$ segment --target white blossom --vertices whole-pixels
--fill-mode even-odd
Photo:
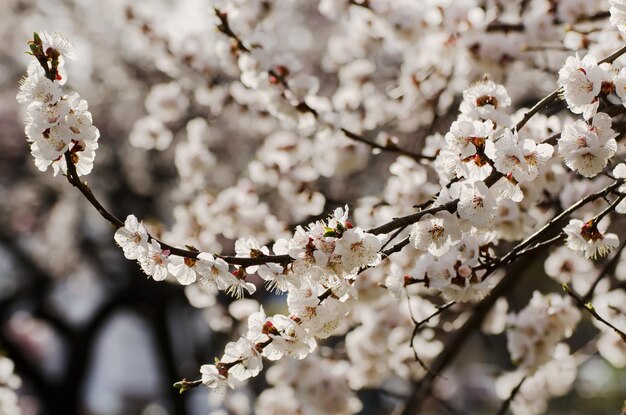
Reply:
[[[487,227],[494,218],[497,209],[496,200],[484,182],[480,181],[471,183],[465,182],[459,185],[459,202],[457,208],[458,213],[460,218],[468,220],[473,225],[479,228]]]
[[[144,273],[151,277],[156,281],[161,281],[166,279],[169,274],[168,270],[168,266],[170,262],[169,255],[169,250],[163,250],[160,245],[156,240],[152,239],[148,247],[147,251],[139,251],[140,253],[138,260]]]
[[[606,166],[609,160],[617,151],[617,144],[615,140],[617,133],[611,129],[611,119],[606,113],[597,113],[593,118],[590,125],[581,120],[576,121],[565,125],[560,139],[558,143],[558,149],[566,164],[569,168],[588,178],[594,177],[603,170]]]
[[[376,265],[380,260],[380,256],[379,251],[382,245],[381,239],[375,235],[366,233],[361,229],[349,229],[342,233],[341,238],[336,242],[334,254],[341,256],[341,262],[346,272],[350,273],[361,267]]]
[[[509,327],[507,331],[508,347],[513,362],[532,371],[550,360],[557,344],[564,338],[570,336],[581,317],[580,311],[573,305],[568,297],[562,297],[555,294],[545,296],[535,291],[529,304],[517,314],[512,314],[509,319]]]
[[[489,80],[488,81],[478,82],[463,92],[463,101],[460,106],[461,113],[471,119],[478,120],[490,120],[500,126],[507,126],[510,122],[510,117],[503,110],[511,105],[511,100],[506,90],[503,85],[497,84]]]
[[[270,331],[269,336],[272,341],[269,345],[264,348],[263,353],[269,360],[279,360],[284,354],[295,359],[303,359],[315,349],[317,345],[315,339],[310,336],[302,326],[293,319],[283,315],[274,315],[269,320],[276,331]]]
[[[605,232],[606,227],[602,221],[598,225],[593,221],[586,222],[576,219],[571,219],[567,226],[563,230],[567,236],[567,246],[572,250],[587,258],[594,259],[599,256],[602,257],[606,256],[619,245],[619,240],[616,234]]]
[[[456,216],[447,211],[439,211],[435,215],[429,214],[424,216],[416,223],[412,227],[410,237],[414,247],[420,250],[426,250],[436,256],[440,256],[444,254],[449,250],[451,246],[457,243],[461,237],[461,233]]]
[[[587,55],[581,60],[578,55],[568,57],[564,65],[560,70],[558,83],[563,89],[564,97],[571,111],[577,114],[583,114],[586,120],[590,118],[597,112],[598,102],[597,97],[601,90],[603,81],[612,80],[608,72],[603,67],[598,66],[596,58],[591,55]]]
[[[73,43],[66,37],[62,34],[57,32],[50,33],[46,31],[42,31],[40,35],[42,42],[42,47],[45,52],[49,47],[58,51],[62,57],[67,58],[73,60],[76,58],[75,51],[75,47]]]
[[[200,369],[200,373],[202,374],[202,383],[206,386],[212,389],[217,393],[224,394],[227,388],[234,389],[234,385],[228,380],[227,376],[221,373],[215,365],[202,365]]]
[[[124,256],[128,259],[137,259],[144,255],[148,250],[148,235],[147,231],[141,222],[140,223],[134,215],[129,215],[126,219],[123,227],[120,227],[115,233],[114,238],[117,244],[121,247],[124,252]]]
[[[529,139],[522,140],[517,133],[506,128],[503,136],[495,143],[494,147],[486,149],[486,153],[491,159],[495,161],[495,167],[497,171],[505,175],[510,175],[518,182],[529,182],[535,179],[538,175],[540,170],[548,161],[551,157],[553,152],[553,146],[544,143],[538,144],[533,140]]]
[[[237,363],[229,369],[229,374],[233,376],[236,379],[242,381],[251,377],[257,376],[263,367],[261,355],[257,349],[255,344],[246,338],[241,338],[235,342],[229,342],[225,347],[224,357],[221,360],[222,363]]]

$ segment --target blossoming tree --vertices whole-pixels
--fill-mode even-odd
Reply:
[[[179,179],[173,221],[168,227],[145,223],[132,212],[116,212],[85,179],[98,174],[98,151],[105,146],[86,100],[70,89],[69,61],[82,59],[69,39],[57,33],[37,32],[28,43],[31,60],[16,97],[24,109],[25,134],[37,169],[65,177],[110,226],[115,244],[156,284],[181,284],[193,305],[217,308],[216,296],[228,296],[237,324],[221,353],[198,369],[197,379],[170,379],[181,392],[203,385],[220,394],[220,404],[230,408],[229,398],[265,372],[269,384],[254,403],[257,414],[355,414],[364,408],[356,392],[376,388],[405,414],[417,413],[430,400],[447,406],[440,394],[459,374],[451,364],[461,356],[474,332],[504,337],[513,368],[503,368],[493,382],[499,413],[545,414],[548,400],[571,392],[579,367],[596,351],[615,368],[626,367],[626,299],[621,214],[626,213],[626,166],[620,141],[625,131],[626,69],[619,62],[626,49],[626,1],[583,0],[498,2],[462,1],[320,0],[313,6],[290,1],[217,1],[204,9],[201,29],[172,30],[158,25],[158,12],[127,6],[126,23],[136,29],[168,80],[152,86],[144,101],[147,115],[133,123],[129,144],[146,151],[169,151]],[[539,283],[515,310],[506,301],[537,268],[527,266],[542,261],[546,276],[558,284]],[[251,137],[243,162],[224,150],[237,135]],[[571,341],[584,318],[596,326],[585,347]],[[342,195],[334,189],[343,183],[357,188]],[[179,9],[196,11],[196,2],[182,2]]]

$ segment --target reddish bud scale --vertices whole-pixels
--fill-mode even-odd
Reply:
[[[276,75],[277,76],[283,78],[289,75],[289,70],[287,67],[280,65],[278,65],[274,67],[274,70],[273,70]]]
[[[602,234],[597,228],[593,220],[592,220],[585,223],[582,228],[580,233],[583,238],[587,241],[595,241],[604,239]]]
[[[278,335],[279,333],[275,326],[269,321],[267,321],[263,326],[261,332],[263,334],[269,335],[270,334]]]
[[[192,267],[197,263],[197,259],[194,258],[184,257],[184,261],[185,265],[191,268]]]
[[[601,84],[601,94],[606,95],[608,95],[615,91],[615,86],[613,82],[607,81],[603,81]]]
[[[413,278],[409,275],[405,275],[403,278],[404,284],[402,285],[406,286],[411,284],[413,280]]]
[[[485,95],[485,96],[478,97],[476,100],[476,105],[480,107],[487,105],[491,105],[495,108],[497,109],[498,107],[498,99],[494,96],[489,96]]]

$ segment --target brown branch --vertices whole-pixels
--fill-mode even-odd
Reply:
[[[340,131],[344,133],[347,137],[353,140],[367,145],[372,148],[387,152],[392,152],[410,157],[418,161],[427,160],[434,160],[433,156],[427,156],[404,149],[402,149],[394,145],[381,145],[345,128],[340,128]],[[220,20],[220,24],[218,26],[218,30],[235,42],[239,51],[243,53],[252,54],[251,49],[245,46],[242,40],[231,28],[228,22],[228,14],[215,8],[215,13]],[[291,92],[290,88],[286,79],[287,74],[283,74],[274,69],[269,69],[267,72],[271,77],[272,82],[283,87],[285,91]],[[292,105],[298,111],[312,114],[316,120],[320,118],[316,110],[303,101]],[[365,7],[366,1],[362,4],[354,2],[350,4]]]
[[[344,128],[341,128],[341,131],[349,138],[355,141],[363,143],[375,149],[383,151],[396,153],[410,157],[417,161],[426,160],[430,161],[435,160],[435,156],[428,156],[412,152],[398,147],[394,145],[381,145],[367,139]]]
[[[101,216],[117,229],[123,227],[124,223],[114,215],[107,210],[97,199],[87,184],[82,181],[78,175],[74,164],[72,160],[71,152],[69,150],[65,152],[65,159],[67,167],[67,175],[68,181],[81,192],[94,208],[99,212]]]
[[[517,245],[508,253],[501,258],[495,261],[488,266],[487,273],[483,279],[490,275],[497,269],[513,262],[519,257],[521,252],[539,240],[545,233],[553,228],[581,207],[588,203],[604,197],[611,193],[624,183],[624,179],[615,182],[598,192],[589,195],[580,200],[558,215],[554,217],[547,223],[538,230]],[[607,211],[605,209],[600,215]]]
[[[522,32],[526,31],[526,26],[522,23],[505,23],[494,21],[487,25],[485,29],[486,33],[493,32]],[[590,16],[584,16],[576,20],[574,24],[584,23],[597,21],[607,19],[610,15],[609,11],[602,11]],[[555,18],[554,23],[558,25],[564,24],[565,23]]]
[[[443,373],[443,371],[452,361],[461,350],[467,338],[479,328],[487,314],[498,299],[517,285],[525,275],[526,267],[519,267],[515,269],[513,274],[505,276],[494,288],[485,299],[475,305],[469,314],[468,320],[457,330],[451,333],[442,351],[433,362],[430,369],[435,373]],[[415,383],[409,399],[402,413],[404,415],[418,414],[421,406],[425,399],[430,396],[432,385],[435,377],[428,373],[419,383]]]
[[[414,328],[411,335],[409,346],[412,349],[415,361],[423,368],[426,372],[431,373],[435,376],[439,375],[431,371],[431,369],[419,356],[416,348],[414,343],[415,337],[417,334],[417,327],[426,322],[432,318],[436,315],[440,314],[444,309],[449,307],[442,307],[434,314],[430,316],[424,321],[418,323],[413,315],[413,311],[411,305],[411,300],[407,290],[406,292],[407,300],[407,305],[409,312],[410,317],[414,325]]]
[[[432,364],[430,369],[435,373],[441,373],[460,351],[464,343],[474,330],[478,328],[497,299],[514,287],[521,279],[522,274],[525,268],[519,267],[516,271],[516,275],[507,275],[496,286],[486,298],[476,305],[469,319],[458,330],[454,332],[442,351]],[[624,180],[615,182],[599,192],[589,195],[578,202],[571,207],[555,217],[540,229],[516,246],[512,251],[490,266],[483,279],[492,274],[495,270],[514,262],[522,251],[536,242],[543,234],[551,229],[576,210],[589,202],[606,196],[623,184]],[[422,403],[430,394],[434,378],[429,372],[420,383],[415,385],[415,392],[411,396],[403,412],[404,415],[417,414]],[[550,245],[547,244],[538,244],[536,250],[543,251]]]
[[[518,131],[536,114],[542,110],[546,109],[548,106],[558,99],[561,89],[557,88],[547,96],[545,97],[534,106],[530,110],[524,114],[523,118],[515,125],[515,130]],[[598,62],[599,64],[604,63],[611,63],[626,52],[626,45],[605,58]]]

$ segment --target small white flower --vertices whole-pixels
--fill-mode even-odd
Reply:
[[[145,100],[145,107],[150,115],[164,122],[173,122],[179,120],[186,111],[189,105],[189,100],[182,90],[181,85],[177,82],[171,82],[166,84],[158,84],[152,87]]]
[[[276,290],[282,292],[289,291],[291,288],[300,286],[300,279],[286,268],[276,263],[268,263],[263,265],[259,266],[257,273],[267,284],[269,290]]]
[[[164,125],[162,121],[152,116],[147,116],[136,121],[129,136],[129,143],[135,147],[149,150],[154,149],[162,151],[168,148],[173,138],[172,131]]]
[[[294,289],[290,290],[287,300],[290,313],[301,320],[301,325],[307,329],[309,333],[318,338],[326,338],[333,334],[340,325],[349,310],[349,306],[345,303],[330,297],[326,299],[320,304],[318,294],[318,284],[305,284],[302,289]]]
[[[194,283],[197,279],[196,267],[199,259],[194,258],[174,256],[170,259],[170,263],[168,265],[168,270],[178,281],[182,285],[188,285]]]
[[[197,254],[199,262],[196,263],[195,270],[196,274],[199,276],[200,283],[211,290],[224,289],[229,286],[228,281],[235,277],[229,272],[229,265],[221,258],[216,258],[211,254],[202,252],[204,253]]]
[[[266,246],[261,246],[258,242],[254,237],[249,237],[236,240],[235,245],[235,251],[237,257],[249,257],[256,258],[261,256],[265,256],[269,255],[269,250]],[[259,266],[250,266],[245,269],[251,273],[255,273]]]
[[[621,98],[623,105],[626,105],[626,68],[622,68],[619,72],[614,79],[615,93]]]
[[[463,92],[463,101],[460,106],[461,113],[471,119],[478,120],[490,120],[500,126],[507,126],[510,122],[510,116],[502,110],[511,105],[511,100],[504,86],[490,81],[478,82]]]
[[[493,134],[494,128],[493,122],[489,120],[483,122],[479,121],[458,120],[452,123],[450,130],[445,137],[446,142],[449,146],[453,146],[459,149],[461,158],[466,158],[475,155],[478,149],[484,148],[486,140],[490,140]]]
[[[46,77],[42,70],[34,70],[22,79],[18,94],[17,94],[16,98],[19,103],[30,103],[34,101],[44,104],[53,105],[61,98],[62,91],[60,85],[56,82],[52,81]]]
[[[269,336],[272,340],[270,344],[264,348],[263,353],[269,360],[279,360],[284,354],[295,359],[302,359],[315,350],[317,343],[314,338],[310,336],[302,326],[292,319],[283,315],[275,315],[269,319],[276,331],[274,332],[270,331]]]
[[[591,55],[587,55],[581,60],[577,55],[568,57],[563,67],[560,69],[558,83],[563,89],[563,95],[571,111],[576,114],[582,114],[587,119],[591,118],[597,110],[598,104],[597,96],[600,94],[603,82],[612,82],[612,78],[609,72],[602,66],[598,66],[596,58]]]
[[[448,252],[451,246],[456,244],[461,239],[461,232],[456,216],[447,211],[440,211],[434,215],[428,214],[421,218],[420,221],[414,224],[411,231],[410,239],[416,249],[423,250],[427,250],[433,255],[440,256]]]
[[[490,191],[495,195],[497,201],[501,204],[501,202],[507,200],[515,202],[521,202],[524,196],[523,192],[518,183],[512,176],[503,176],[494,184],[490,187]]]
[[[381,239],[375,235],[367,233],[358,228],[352,228],[345,231],[336,243],[334,253],[341,256],[341,262],[346,272],[351,273],[362,267],[376,265],[380,260],[380,256],[379,251],[382,245]]]
[[[236,379],[241,381],[257,376],[263,367],[261,354],[257,349],[255,344],[246,338],[241,338],[236,342],[229,342],[225,347],[225,353],[221,361],[223,363],[228,363],[239,362],[229,369],[229,374],[233,376]]]
[[[227,375],[221,373],[215,365],[202,365],[200,369],[200,373],[202,374],[202,383],[206,386],[212,389],[216,392],[220,394],[224,394],[227,387],[234,389],[234,385],[228,380]]]
[[[473,225],[479,228],[487,227],[492,221],[497,210],[497,205],[495,199],[483,181],[477,181],[472,183],[465,182],[459,185],[460,189],[459,200],[457,211],[461,219],[466,219]]]
[[[392,294],[395,299],[400,299],[402,290],[405,286],[405,275],[402,270],[397,264],[392,262],[390,267],[389,274],[385,279],[384,285],[387,289]]]
[[[45,52],[49,48],[55,49],[59,52],[61,56],[68,59],[73,60],[75,59],[75,48],[74,44],[63,35],[57,32],[50,33],[46,31],[42,31],[40,35],[42,42],[42,47]]]
[[[605,229],[599,229],[600,225],[596,224],[592,221],[584,223],[580,220],[576,219],[572,219],[569,223],[563,230],[567,235],[567,246],[574,251],[587,258],[594,259],[598,256],[603,257],[607,255],[619,245],[619,240],[616,234],[610,233],[605,233]]]
[[[545,296],[535,291],[529,304],[517,314],[510,316],[507,333],[507,345],[513,361],[522,367],[533,371],[551,359],[557,344],[564,338],[570,336],[581,317],[581,313],[571,302],[570,297],[562,297],[555,294]]]
[[[594,268],[593,262],[580,256],[572,255],[572,251],[565,246],[561,246],[549,255],[544,264],[545,273],[561,283],[568,283],[575,282],[580,278],[593,274]]]
[[[260,343],[265,342],[269,339],[267,327],[273,327],[272,323],[268,324],[268,320],[263,308],[261,305],[259,311],[252,313],[248,318],[247,324],[248,326],[247,333],[245,337],[249,340],[255,343]]]
[[[618,179],[622,179],[626,178],[626,163],[620,163],[615,166],[612,173],[614,177]],[[614,210],[618,213],[625,214],[626,212],[626,199],[618,203]],[[622,184],[619,188],[618,191],[622,193],[626,193],[626,184]]]
[[[247,282],[244,278],[246,273],[242,270],[236,270],[235,274],[231,273],[223,274],[218,282],[218,288],[225,291],[228,294],[238,299],[242,298],[245,290],[248,294],[252,294],[256,291],[256,287],[253,283]]]
[[[44,131],[62,121],[66,115],[68,115],[70,108],[68,101],[63,99],[56,102],[57,103],[51,104],[43,103],[38,101],[34,101],[29,104],[26,111],[26,125],[32,124],[36,126],[39,131]]]
[[[33,124],[27,127],[26,133],[28,137],[36,146],[38,156],[50,161],[54,161],[60,158],[68,149],[72,139],[73,134],[70,129],[64,122],[53,126],[41,132],[38,127]]]
[[[486,155],[495,161],[495,167],[497,171],[505,175],[510,175],[518,182],[528,182],[533,180],[539,175],[539,168],[545,165],[551,157],[553,153],[553,146],[544,143],[538,144],[533,140],[529,139],[521,140],[516,132],[506,128],[503,136],[495,143],[494,147],[486,149]]]
[[[115,233],[114,238],[117,243],[124,251],[124,256],[128,259],[138,259],[142,254],[148,250],[148,234],[146,228],[137,219],[134,215],[129,215],[126,219],[123,227],[119,228]]]
[[[607,164],[609,160],[617,151],[617,143],[615,138],[618,134],[611,129],[611,117],[604,113],[599,113],[593,116],[591,126],[581,120],[576,121],[565,125],[560,139],[558,143],[559,152],[564,159],[567,166],[571,169],[586,177],[590,178],[595,176],[602,171]]]
[[[157,241],[153,239],[148,246],[148,251],[138,251],[143,254],[138,259],[142,269],[147,275],[152,277],[156,281],[161,281],[166,279],[169,274],[168,272],[169,258],[169,250],[162,250],[161,247]]]

